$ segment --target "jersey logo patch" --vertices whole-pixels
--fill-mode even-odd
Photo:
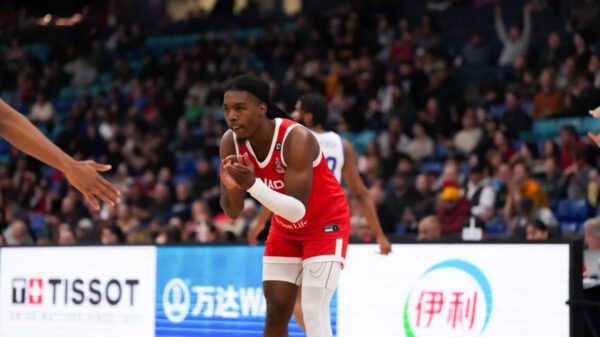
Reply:
[[[276,168],[276,172],[279,173],[285,173],[285,169],[283,167],[281,162],[278,157],[276,157],[275,162]]]
[[[323,228],[324,232],[327,233],[335,232],[339,231],[339,226],[336,224],[332,224],[334,225],[325,225]]]
[[[277,142],[275,146],[275,148],[278,152],[279,151],[281,150],[282,146],[281,142]]]

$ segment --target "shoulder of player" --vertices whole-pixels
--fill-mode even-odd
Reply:
[[[315,135],[310,131],[304,127],[300,125],[298,127],[294,127],[289,133],[285,139],[283,145],[284,151],[284,155],[286,155],[286,159],[290,154],[293,158],[295,156],[291,154],[298,154],[304,152],[311,152],[310,149],[318,149],[318,141]]]
[[[224,153],[225,155],[235,154],[235,144],[234,135],[232,130],[227,130],[223,135],[220,142],[219,146],[220,148],[221,156],[222,158]]]

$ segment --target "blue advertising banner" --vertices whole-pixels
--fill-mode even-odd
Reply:
[[[155,336],[190,336],[233,337],[262,336],[266,309],[262,286],[262,261],[263,247],[233,246],[213,246],[211,247],[159,247],[157,252],[156,325]],[[293,319],[289,328],[290,336],[305,336]],[[338,302],[334,296],[332,303],[332,323],[335,327],[337,309],[334,304]]]

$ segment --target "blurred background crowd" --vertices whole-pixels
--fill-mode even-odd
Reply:
[[[585,235],[589,247],[600,249],[598,150],[584,135],[600,126],[587,112],[600,104],[600,3],[595,0],[538,0],[527,3],[518,0],[424,1],[304,1],[292,12],[279,0],[267,11],[258,2],[246,1],[246,7],[234,10],[234,1],[218,1],[214,8],[190,10],[175,18],[161,1],[132,1],[128,6],[116,1],[76,1],[47,13],[43,4],[10,1],[0,4],[0,96],[27,117],[66,152],[80,159],[91,158],[114,167],[107,175],[123,194],[123,202],[93,213],[78,193],[67,185],[61,173],[44,166],[2,142],[0,148],[0,244],[21,245],[123,243],[244,243],[248,229],[255,224],[260,205],[247,198],[242,216],[230,220],[219,208],[218,149],[220,137],[226,129],[222,111],[223,83],[240,73],[252,73],[271,83],[273,100],[290,113],[299,95],[315,92],[325,95],[329,105],[328,126],[353,143],[360,154],[357,165],[375,203],[385,231],[391,238],[413,240],[459,238],[465,225],[483,229],[483,238],[523,238],[538,240]],[[352,207],[353,241],[372,242],[372,232],[356,208]]]

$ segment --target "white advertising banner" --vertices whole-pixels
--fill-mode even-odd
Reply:
[[[147,337],[154,336],[156,261],[156,251],[154,247],[55,247],[38,248],[21,248],[3,249],[0,258],[0,337],[33,337],[37,336],[52,337],[104,337],[108,336]]]
[[[565,304],[569,296],[569,244],[406,244],[393,246],[393,253],[387,257],[376,254],[376,247],[369,245],[350,245],[347,256],[347,265],[342,274],[338,292],[338,337],[362,337],[367,336],[390,337],[468,337],[472,336],[495,337],[529,337],[533,336],[564,337],[569,335],[569,307]]]

